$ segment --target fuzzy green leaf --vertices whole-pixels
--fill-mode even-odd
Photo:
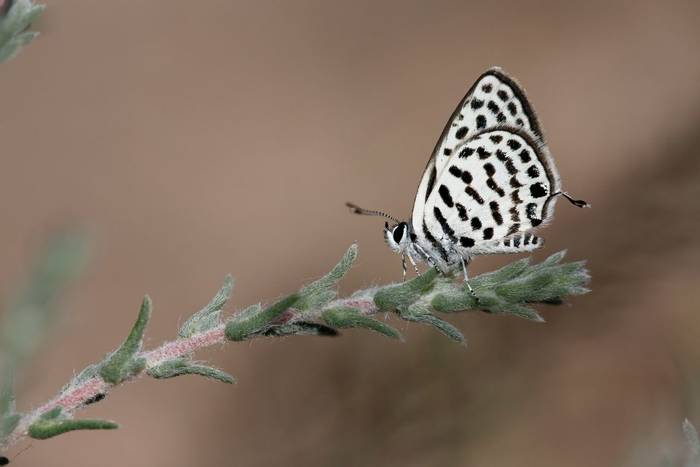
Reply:
[[[199,365],[192,362],[186,358],[177,358],[163,363],[155,367],[147,369],[147,373],[151,376],[157,379],[165,379],[188,374],[199,375],[229,384],[233,384],[235,380],[232,376],[221,370],[203,365]]]
[[[15,407],[14,380],[14,376],[11,369],[6,369],[4,378],[1,383],[0,392],[0,442],[13,432],[22,416],[16,412]]]
[[[538,313],[525,304],[532,303],[560,304],[565,296],[579,295],[588,291],[585,286],[590,278],[583,262],[560,264],[565,252],[561,251],[552,255],[539,264],[531,265],[528,259],[519,260],[493,272],[476,277],[470,281],[479,300],[471,295],[467,287],[445,287],[431,298],[431,305],[434,310],[442,312],[454,312],[477,309],[493,313],[510,314],[526,319],[539,322],[544,321]]]
[[[692,423],[686,418],[683,423],[683,430],[690,453],[689,458],[688,467],[700,465],[700,440],[697,431]]]
[[[352,244],[341,259],[332,270],[320,279],[307,285],[300,290],[299,294],[300,298],[295,307],[303,312],[309,310],[319,308],[338,296],[334,288],[339,281],[344,277],[352,266],[357,257],[358,252],[358,248],[356,244]]]
[[[228,339],[234,341],[242,341],[265,332],[269,327],[271,322],[282,315],[285,311],[294,306],[299,299],[299,294],[293,294],[264,309],[257,304],[235,315],[226,323],[225,334]]]
[[[433,287],[435,281],[439,274],[436,268],[429,268],[425,273],[413,279],[400,284],[386,287],[379,290],[374,297],[374,301],[380,311],[399,311],[407,309],[412,303],[416,301],[422,296],[427,294]]]
[[[70,419],[48,420],[39,419],[28,427],[28,434],[31,438],[41,440],[48,439],[70,431],[81,430],[116,429],[118,425],[112,421],[83,419],[79,420]]]
[[[227,275],[221,288],[208,304],[201,310],[188,319],[181,328],[179,332],[179,336],[185,338],[189,337],[195,334],[209,330],[219,325],[221,312],[230,297],[233,286],[233,279],[231,275]]]
[[[13,432],[17,426],[21,418],[21,414],[13,413],[5,416],[0,419],[0,441],[4,440],[7,436]]]
[[[15,0],[8,11],[4,15],[0,14],[0,63],[13,57],[18,52],[20,48],[28,43],[39,34],[25,30],[37,19],[44,9],[45,5],[36,5],[30,0]]]
[[[100,370],[100,376],[107,382],[113,384],[118,384],[142,370],[145,365],[145,359],[136,357],[142,345],[145,330],[151,315],[152,306],[150,297],[146,296],[143,301],[138,317],[129,335],[122,345],[106,359]]]
[[[10,365],[16,367],[23,366],[44,340],[45,335],[57,317],[56,308],[61,292],[78,276],[86,261],[88,248],[85,239],[81,236],[73,234],[56,234],[49,238],[45,247],[32,266],[29,279],[0,321],[0,347]]]
[[[382,322],[364,315],[357,309],[346,307],[339,307],[326,310],[322,313],[322,319],[330,326],[338,328],[363,328],[371,330],[391,338],[402,339],[401,334],[394,328]]]
[[[398,314],[403,319],[429,325],[434,327],[443,334],[453,340],[462,344],[466,345],[466,339],[458,329],[448,322],[441,319],[418,307],[412,307],[407,310]]]

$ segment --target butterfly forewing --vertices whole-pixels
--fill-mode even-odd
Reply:
[[[521,129],[530,134],[539,143],[544,141],[536,115],[528,102],[524,92],[515,81],[498,68],[492,68],[480,76],[459,104],[447,123],[439,139],[420,182],[414,205],[412,218],[414,227],[420,227],[424,214],[423,210],[425,202],[435,188],[435,181],[440,175],[446,164],[455,151],[458,145],[462,144],[476,134],[492,128],[506,126]]]
[[[553,214],[554,199],[551,195],[559,190],[559,181],[557,172],[543,145],[526,132],[518,128],[498,128],[479,133],[456,147],[454,152],[446,162],[443,170],[434,182],[434,188],[425,203],[423,223],[429,234],[446,249],[451,248],[463,256],[497,252],[503,240],[531,230],[547,222]],[[436,242],[427,241],[432,245]]]

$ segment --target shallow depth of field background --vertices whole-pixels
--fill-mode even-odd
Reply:
[[[151,347],[175,336],[178,325],[211,297],[228,271],[237,279],[230,311],[260,300],[270,301],[325,273],[355,239],[360,244],[360,260],[340,289],[344,291],[401,279],[400,259],[384,246],[379,219],[352,217],[342,205],[347,200],[408,218],[420,174],[447,117],[478,74],[497,64],[520,80],[537,110],[567,190],[593,203],[590,211],[559,202],[555,222],[542,233],[548,242],[535,259],[566,248],[570,260],[589,259],[593,292],[560,307],[542,308],[547,325],[471,312],[450,318],[470,340],[467,350],[426,328],[398,323],[408,342],[400,343],[357,330],[336,339],[296,337],[229,345],[199,354],[240,379],[233,387],[190,376],[164,382],[144,379],[120,389],[78,416],[114,419],[123,425],[119,431],[69,434],[33,445],[15,461],[17,466],[332,466],[657,466],[661,457],[678,453],[684,416],[700,424],[700,91],[700,5],[696,2],[496,2],[146,1],[137,2],[53,1],[36,27],[43,34],[16,59],[0,67],[0,296],[7,303],[50,231],[79,227],[93,240],[89,269],[64,297],[60,322],[22,379],[18,405],[25,410],[51,397],[71,375],[118,345],[130,329],[143,294],[150,293],[156,306],[146,345]],[[475,260],[472,272],[486,271],[517,258],[500,256]]]

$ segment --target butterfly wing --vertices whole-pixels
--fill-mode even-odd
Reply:
[[[420,182],[414,203],[412,218],[414,230],[420,233],[425,203],[435,186],[435,181],[458,146],[472,137],[476,133],[499,126],[506,126],[523,129],[539,142],[544,141],[537,118],[521,87],[499,68],[492,68],[480,76],[460,102],[447,123],[437,143]]]
[[[444,169],[434,182],[434,188],[425,203],[421,229],[426,242],[423,246],[433,251],[450,250],[464,257],[480,254],[529,250],[541,246],[541,242],[529,242],[533,237],[526,234],[549,221],[553,215],[556,196],[551,196],[560,190],[559,176],[544,144],[520,128],[502,127],[477,133],[470,139],[455,147],[455,151],[447,161]]]

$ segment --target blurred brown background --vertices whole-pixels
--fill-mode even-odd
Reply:
[[[408,217],[418,179],[446,119],[473,80],[488,67],[499,64],[523,83],[538,112],[567,189],[593,204],[586,212],[560,202],[555,222],[543,233],[548,243],[537,259],[567,247],[570,259],[589,259],[593,292],[558,308],[543,309],[547,325],[474,313],[451,318],[470,340],[467,350],[423,327],[399,325],[408,340],[403,344],[355,330],[338,339],[296,337],[230,345],[200,354],[240,379],[235,388],[191,376],[168,381],[141,380],[119,390],[80,415],[113,419],[123,424],[116,432],[73,433],[33,445],[13,462],[29,466],[159,466],[182,465],[241,466],[657,466],[665,456],[678,461],[683,417],[700,422],[700,248],[696,238],[700,231],[700,5],[697,1],[481,2],[162,1],[122,2],[53,0],[36,28],[43,35],[11,62],[0,66],[0,219],[0,297],[11,297],[46,236],[56,228],[79,227],[91,234],[93,255],[87,272],[63,300],[64,317],[22,380],[18,407],[25,410],[53,396],[72,374],[119,344],[129,330],[144,292],[154,297],[155,313],[146,344],[151,347],[174,336],[178,325],[212,296],[227,271],[237,279],[231,311],[259,300],[273,300],[325,272],[355,239],[361,244],[359,263],[342,286],[342,291],[400,279],[400,260],[383,245],[380,220],[350,216],[342,203],[348,200]],[[473,272],[490,270],[514,257],[477,259]]]

